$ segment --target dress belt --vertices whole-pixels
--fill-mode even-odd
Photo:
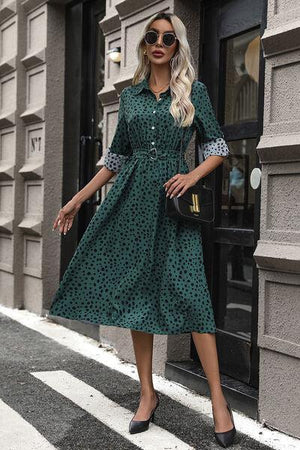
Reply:
[[[133,149],[133,153],[130,156],[130,160],[131,158],[138,159],[149,159],[153,161],[160,159],[173,159],[179,161],[179,150],[177,153],[173,151],[169,152],[158,152],[156,148],[152,147],[153,148],[137,148]],[[167,181],[168,179],[168,173],[167,166],[165,167],[164,180]],[[159,170],[161,173],[161,167],[159,164]],[[183,155],[181,155],[182,159]]]
[[[147,158],[151,159],[149,160],[166,159],[170,158],[173,159],[179,159],[179,151],[178,153],[172,152],[158,152],[156,148],[154,147],[153,147],[149,149],[140,148],[134,149],[134,150],[131,156],[134,158],[142,159]]]

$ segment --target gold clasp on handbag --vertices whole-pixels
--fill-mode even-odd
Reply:
[[[199,214],[200,213],[200,209],[199,198],[197,193],[192,193],[192,205],[190,205],[190,211],[195,214]]]

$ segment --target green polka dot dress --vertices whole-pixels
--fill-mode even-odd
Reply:
[[[202,82],[195,80],[192,85],[191,100],[195,107],[194,121],[190,127],[180,128],[174,125],[174,120],[169,111],[171,100],[170,88],[162,93],[158,101],[149,87],[148,78],[144,78],[141,82],[123,89],[120,98],[118,121],[113,139],[105,154],[104,165],[117,173],[116,180],[89,223],[66,270],[53,299],[49,314],[91,323],[122,327],[157,334],[175,334],[195,332],[213,333],[217,330],[203,263],[201,224],[171,219],[165,213],[165,182],[178,172],[177,167],[181,136],[183,131],[183,153],[187,147],[194,132],[199,133],[203,158],[213,155],[228,156],[229,150],[213,110],[206,87]],[[180,173],[188,173],[189,169],[184,156],[180,163]]]

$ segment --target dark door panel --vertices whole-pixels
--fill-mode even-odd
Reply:
[[[258,379],[257,324],[258,275],[253,255],[258,237],[259,227],[260,192],[252,188],[250,184],[251,171],[259,165],[256,149],[262,129],[262,119],[261,115],[263,96],[262,88],[263,58],[260,39],[264,29],[264,4],[263,0],[245,1],[219,1],[204,1],[202,19],[202,41],[200,63],[200,80],[206,84],[219,122],[230,150],[230,156],[212,173],[207,177],[207,185],[214,186],[216,194],[216,219],[213,225],[206,225],[202,227],[205,267],[215,313],[217,328],[217,340],[220,368],[221,372],[257,387]],[[192,356],[198,358],[192,343]]]
[[[96,94],[102,89],[104,82],[104,37],[98,22],[105,16],[105,2],[100,2],[96,0],[74,0],[66,5],[66,66],[64,134],[63,191],[62,205],[66,204],[95,174],[97,170],[96,164],[102,154],[102,106]],[[95,212],[99,198],[99,191],[93,197],[83,204],[76,218],[67,240],[62,239],[61,266],[61,276],[63,275],[85,230]]]
[[[83,4],[82,27],[83,31],[82,40],[82,64],[81,68],[82,74],[81,97],[81,117],[80,150],[79,185],[79,189],[83,188],[98,171],[96,164],[101,157],[102,153],[102,126],[103,108],[97,94],[102,88],[104,84],[104,37],[99,23],[105,15],[104,2],[94,1],[90,1]],[[93,196],[84,203],[81,208],[78,215],[78,240],[80,240],[97,208],[100,193],[96,192]]]

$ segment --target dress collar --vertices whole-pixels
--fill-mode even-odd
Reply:
[[[146,89],[152,92],[149,86],[149,82],[148,84],[150,74],[149,76],[148,74],[144,79],[135,85],[133,85],[134,89],[134,95],[137,95],[145,89]],[[161,93],[160,95],[164,95],[170,92],[170,85],[167,90]]]

